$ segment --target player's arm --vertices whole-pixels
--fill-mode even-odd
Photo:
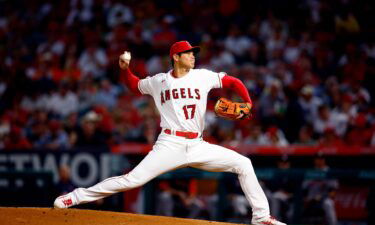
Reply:
[[[249,93],[242,81],[235,77],[228,75],[226,75],[221,78],[222,86],[224,88],[228,88],[232,90],[238,94],[249,106],[251,109],[252,105],[252,101],[250,97]]]
[[[121,71],[121,76],[123,76],[126,85],[133,93],[138,95],[142,95],[142,94],[138,88],[138,84],[140,81],[140,79],[132,73],[132,72],[129,67],[131,57],[129,52],[124,52],[124,54],[120,55],[119,60],[119,65],[122,70]]]

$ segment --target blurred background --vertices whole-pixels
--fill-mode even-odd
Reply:
[[[235,0],[184,0],[178,1],[156,0],[152,1],[84,0],[51,1],[33,0],[0,0],[0,206],[34,206],[51,207],[56,196],[79,187],[88,187],[108,177],[128,172],[148,153],[159,134],[159,115],[150,97],[132,95],[124,84],[118,65],[118,57],[125,49],[132,52],[131,69],[141,78],[170,70],[170,61],[168,55],[170,45],[179,40],[187,40],[202,47],[196,67],[225,72],[242,80],[248,89],[254,103],[254,115],[251,121],[233,122],[216,118],[212,106],[221,95],[234,100],[239,97],[225,90],[214,90],[210,92],[204,140],[231,148],[247,156],[251,159],[268,198],[273,215],[284,222],[298,224],[360,225],[375,224],[375,156],[374,88],[375,82],[375,2],[360,0],[270,0],[257,1]],[[90,204],[79,206],[86,208],[249,223],[251,216],[251,210],[240,188],[236,177],[231,174],[211,173],[190,169],[182,169],[160,176],[143,187]]]

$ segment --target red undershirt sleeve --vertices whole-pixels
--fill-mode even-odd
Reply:
[[[142,95],[142,94],[138,88],[138,84],[140,81],[140,79],[132,73],[130,69],[128,67],[126,70],[122,70],[121,74],[122,73],[123,74],[125,83],[126,85],[130,90],[132,92],[135,94]]]
[[[243,83],[242,81],[235,77],[229,75],[225,75],[221,80],[223,89],[224,88],[228,88],[234,91],[246,102],[251,104],[252,106],[252,101],[250,97],[247,89]]]

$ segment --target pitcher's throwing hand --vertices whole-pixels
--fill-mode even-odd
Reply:
[[[126,70],[129,66],[131,58],[131,53],[127,51],[126,52],[125,50],[123,54],[119,56],[119,65],[121,69]]]

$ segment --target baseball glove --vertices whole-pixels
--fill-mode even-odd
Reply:
[[[251,116],[251,105],[248,103],[243,103],[233,102],[225,98],[220,98],[217,102],[214,109],[217,116],[222,117],[226,119],[232,120],[248,118]]]

